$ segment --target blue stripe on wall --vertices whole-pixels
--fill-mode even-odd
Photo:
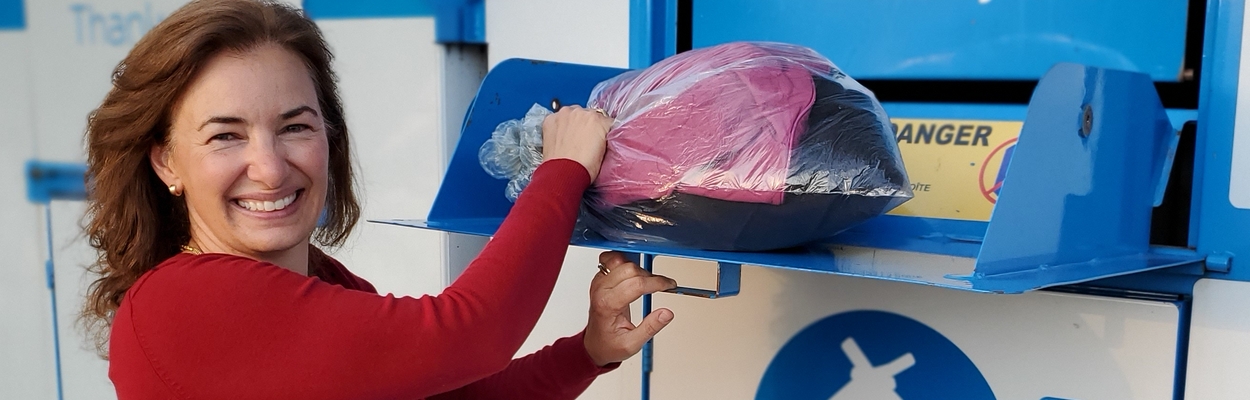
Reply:
[[[24,0],[0,0],[0,30],[21,30],[25,29]]]
[[[342,19],[365,18],[412,17],[434,16],[436,10],[432,2],[439,0],[303,0],[303,8],[308,16],[314,19]]]

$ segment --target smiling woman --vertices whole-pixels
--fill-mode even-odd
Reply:
[[[157,176],[176,193],[184,193],[190,224],[189,251],[237,254],[272,263],[307,276],[308,254],[307,232],[313,231],[327,195],[329,148],[324,121],[320,116],[316,87],[300,57],[276,44],[268,43],[247,50],[222,52],[205,61],[202,73],[190,83],[174,111],[168,143],[152,146],[150,159]]]
[[[577,216],[581,195],[598,174],[612,120],[576,106],[567,106],[544,121],[544,161],[495,237],[454,284],[437,297],[385,297],[320,249],[336,247],[348,236],[360,213],[353,190],[351,151],[328,48],[316,26],[298,11],[279,4],[249,0],[192,1],[152,29],[114,71],[114,87],[88,121],[87,137],[90,186],[86,231],[98,254],[82,320],[110,361],[109,374],[121,399],[219,398],[380,399],[403,398],[575,398],[599,375],[633,354],[672,319],[671,310],[658,310],[635,327],[628,306],[641,295],[675,287],[675,281],[648,273],[613,252],[599,257],[605,271],[590,280],[591,309],[586,329],[522,359],[511,359],[535,324],[554,287]]]

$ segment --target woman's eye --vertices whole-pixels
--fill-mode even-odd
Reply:
[[[237,138],[235,134],[231,133],[223,133],[221,134],[217,134],[210,138],[210,141],[229,141],[233,140]]]
[[[294,125],[289,125],[283,128],[283,133],[294,133],[303,132],[311,129],[311,127],[307,125],[303,124],[292,124]]]

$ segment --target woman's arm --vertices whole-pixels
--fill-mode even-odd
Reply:
[[[110,375],[124,398],[128,376],[154,373],[174,394],[188,398],[418,398],[449,391],[503,370],[535,325],[556,281],[578,212],[581,195],[591,182],[586,167],[570,160],[556,159],[542,164],[493,239],[460,278],[437,297],[397,298],[354,291],[299,275],[269,264],[229,255],[201,255],[162,267],[145,276],[131,289],[114,321]]]
[[[584,343],[584,332],[573,336],[562,338],[538,351],[525,357],[513,360],[507,368],[498,373],[459,389],[432,397],[429,400],[486,399],[541,399],[550,400],[575,399],[586,390],[598,375],[611,371],[621,364],[615,363],[600,367],[596,365],[587,353]]]
[[[630,305],[643,295],[676,287],[676,282],[669,278],[653,274],[628,261],[622,253],[605,252],[599,258],[603,273],[595,273],[590,289],[591,305],[586,329],[577,335],[559,340],[536,353],[514,361],[504,371],[451,392],[436,396],[437,400],[470,399],[575,399],[589,386],[597,375],[618,367],[620,362],[637,353],[645,343],[672,321],[672,311],[664,308],[657,309],[637,326],[631,322]]]

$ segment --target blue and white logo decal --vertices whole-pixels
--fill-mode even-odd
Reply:
[[[938,332],[919,322],[901,315],[879,311],[851,311],[827,317],[803,329],[785,344],[771,362],[763,377],[755,399],[817,399],[821,400],[876,399],[888,400],[953,399],[976,400],[995,398],[988,384],[978,369],[960,349]]]

